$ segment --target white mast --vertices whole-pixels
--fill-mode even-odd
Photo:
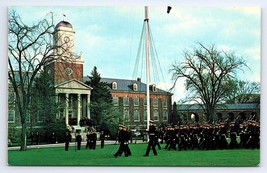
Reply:
[[[149,21],[148,16],[148,6],[145,6],[145,18],[144,22],[145,20],[146,34],[146,87],[147,85],[146,89],[147,105],[147,129],[149,129],[150,113],[150,94],[149,90],[150,82],[150,69],[149,52],[149,36],[148,19]]]

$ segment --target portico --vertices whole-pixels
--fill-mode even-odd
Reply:
[[[71,80],[66,81],[56,85],[55,88],[55,92],[57,96],[57,101],[59,104],[59,111],[57,115],[57,118],[61,118],[65,119],[66,126],[68,127],[72,126],[75,127],[79,127],[81,118],[86,118],[90,119],[90,97],[92,88],[89,86],[80,81],[75,79],[71,79]]]

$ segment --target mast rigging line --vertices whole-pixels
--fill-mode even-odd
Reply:
[[[145,33],[145,23],[147,22],[148,26],[149,42],[149,49],[151,61],[152,69],[153,73],[152,74],[154,82],[154,83],[158,83],[160,82],[160,78],[162,78],[164,85],[164,90],[167,91],[167,88],[165,80],[161,66],[161,64],[159,60],[158,55],[153,37],[151,30],[151,28],[148,21],[147,20],[149,19],[145,19],[143,25],[139,43],[139,45],[136,57],[134,69],[132,76],[132,80],[136,80],[139,76],[142,80],[143,76],[143,72],[145,61],[144,57],[145,55],[145,40],[146,42]],[[139,75],[138,72],[141,72]],[[140,67],[141,64],[141,69]]]
[[[144,45],[143,37],[145,28],[145,23],[144,21],[143,26],[140,38],[139,45],[137,53],[136,58],[134,69],[132,76],[132,78],[134,81],[137,77],[137,74],[139,70],[140,56],[142,51],[143,53],[145,48]],[[143,63],[141,63],[142,67],[141,65],[141,76],[139,77],[142,77]],[[141,62],[143,61],[143,57],[142,56],[142,60]],[[142,50],[140,49],[143,48]]]

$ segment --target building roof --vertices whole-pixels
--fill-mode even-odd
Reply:
[[[239,103],[241,104],[222,104],[218,105],[218,108],[216,109],[223,110],[247,110],[258,109],[260,108],[260,104],[256,103],[241,103],[243,104]],[[190,110],[190,111],[197,110],[201,110],[203,109],[202,105],[198,104],[180,104],[182,105],[177,105],[177,110],[181,111]]]
[[[71,24],[69,22],[65,21],[62,21],[58,23],[55,28],[56,29],[60,27],[64,27],[73,28]]]
[[[117,83],[117,90],[113,90],[111,91],[125,92],[146,92],[146,84],[142,82],[141,83],[141,79],[133,80],[125,79],[107,78],[101,78],[101,82],[105,82],[109,84],[110,84],[110,88],[112,89],[112,83],[115,82]],[[172,94],[168,92],[158,88],[157,87],[155,92],[152,93],[163,93],[167,94],[172,95]],[[137,84],[138,89],[135,91],[133,89],[133,84]],[[83,81],[89,81],[89,79],[88,77],[84,77]]]

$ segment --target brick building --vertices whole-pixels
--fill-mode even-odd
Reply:
[[[123,120],[124,125],[125,125],[130,129],[147,129],[147,109],[146,88],[146,84],[141,82],[141,79],[139,78],[136,80],[119,79],[109,78],[102,78],[101,81],[108,83],[110,88],[113,100],[114,107],[120,112]],[[155,124],[159,125],[162,124],[167,124],[171,118],[172,94],[166,91],[162,90],[158,88],[154,84],[150,86],[150,119],[154,120]],[[84,77],[84,81],[90,80],[86,77]]]

